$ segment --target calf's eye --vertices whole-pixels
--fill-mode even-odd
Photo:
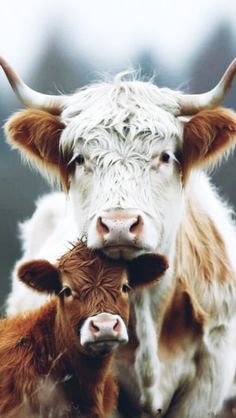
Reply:
[[[68,297],[72,295],[72,291],[70,287],[65,287],[64,290],[64,294],[67,298]]]
[[[126,284],[123,284],[122,288],[122,292],[125,293],[129,293],[131,290],[131,288],[128,283],[124,283]]]
[[[62,289],[59,293],[59,295],[63,295],[62,294],[67,297],[71,296],[72,295],[72,291],[70,287],[68,286],[63,287]]]
[[[85,162],[85,159],[82,154],[79,154],[74,160],[74,162],[78,165],[82,166]]]

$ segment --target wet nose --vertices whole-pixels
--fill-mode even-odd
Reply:
[[[143,219],[141,215],[134,214],[130,215],[120,214],[115,213],[98,217],[97,222],[97,230],[101,238],[107,242],[120,244],[132,242],[134,238],[138,238],[142,231],[143,227]]]
[[[128,341],[128,337],[127,328],[121,316],[117,314],[112,314],[104,312],[88,318],[87,318],[83,324],[80,330],[80,342],[83,347],[90,352],[96,355],[106,352],[107,353],[112,351],[117,348],[120,344],[124,344]]]
[[[109,338],[114,338],[119,336],[122,327],[120,319],[117,315],[102,314],[102,315],[95,317],[90,321],[89,326],[89,330],[92,336],[98,339],[106,337]]]

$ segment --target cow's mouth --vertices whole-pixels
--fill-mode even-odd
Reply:
[[[113,244],[111,245],[105,245],[102,249],[103,253],[109,257],[115,259],[123,258],[126,259],[131,259],[145,253],[145,249],[141,247],[135,246],[137,245],[127,244],[119,244],[115,245]]]

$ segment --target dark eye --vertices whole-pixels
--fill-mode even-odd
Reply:
[[[82,154],[79,154],[74,160],[75,163],[79,165],[83,165],[85,162],[85,160]]]
[[[170,155],[168,153],[164,152],[163,152],[160,157],[161,162],[168,163],[170,159]]]
[[[123,284],[122,288],[122,292],[125,293],[129,293],[131,290],[131,288],[128,283],[124,283],[126,284]]]
[[[63,295],[62,294],[67,297],[71,296],[72,295],[72,291],[70,287],[69,286],[65,286],[59,293],[59,295]]]

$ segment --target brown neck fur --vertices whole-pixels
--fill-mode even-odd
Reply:
[[[30,411],[37,413],[39,409],[39,382],[41,381],[43,388],[44,382],[56,382],[56,388],[65,399],[66,408],[77,408],[89,418],[104,418],[116,403],[117,391],[116,385],[111,375],[111,368],[112,354],[102,358],[93,358],[78,352],[78,348],[73,348],[73,341],[63,336],[56,318],[56,301],[52,300],[38,311],[27,314],[23,321],[21,315],[0,321],[0,348],[1,352],[0,365],[1,372],[0,381],[0,397],[2,401],[0,407],[0,415],[9,417],[22,411],[25,413],[28,406]],[[4,332],[10,322],[12,333],[4,341]],[[27,399],[27,407],[23,401],[23,397]],[[9,393],[7,388],[12,388]]]

